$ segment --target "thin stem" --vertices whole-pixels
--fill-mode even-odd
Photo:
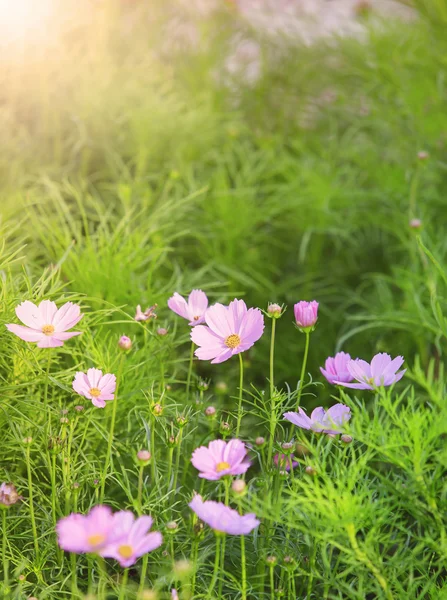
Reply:
[[[267,460],[267,471],[270,469],[271,465],[273,451],[273,447],[276,424],[275,390],[274,381],[274,353],[275,341],[276,319],[272,319],[272,326],[270,350],[270,397],[271,403],[270,426],[270,433]]]
[[[34,542],[34,546],[36,558],[37,562],[39,559],[39,548],[35,515],[34,508],[33,489],[33,485],[31,469],[30,454],[30,444],[28,443],[26,447],[26,461],[28,482],[29,498],[29,503],[31,523],[32,527]]]
[[[270,592],[271,600],[275,600],[274,580],[274,565],[272,564],[271,563],[269,567],[270,575]]]
[[[190,386],[193,367],[194,351],[194,342],[191,343],[190,356],[189,365],[187,378],[187,382],[186,391],[187,401],[189,401],[190,391]]]
[[[107,594],[106,595],[107,579],[107,575],[104,558],[98,556],[97,561],[99,573],[98,592],[98,600],[106,600]]]
[[[174,494],[176,493],[177,481],[178,477],[180,460],[181,454],[181,447],[183,430],[184,429],[180,428],[178,436],[178,443],[176,457],[176,461],[174,473],[174,477],[173,488]]]
[[[6,523],[6,508],[4,507],[0,509],[2,513],[2,560],[3,564],[4,584],[5,594],[6,592],[5,600],[9,597],[9,576],[8,572],[9,568],[8,561],[6,555],[7,544]]]
[[[103,475],[101,485],[101,492],[100,497],[102,502],[104,496],[104,492],[106,479],[108,472],[114,435],[115,424],[116,420],[117,409],[118,399],[118,391],[121,380],[122,373],[125,355],[124,356],[124,352],[121,356],[120,361],[118,372],[116,389],[114,396],[110,429],[109,434],[107,451]]]
[[[142,596],[144,589],[147,570],[148,562],[148,554],[145,554],[143,557],[141,573],[140,574],[140,582],[138,592],[138,598],[142,597]]]
[[[155,452],[155,424],[156,420],[154,415],[151,411],[150,422],[151,422],[150,429],[150,437],[151,467],[151,476],[152,480],[151,483],[154,487],[156,485],[157,473],[156,469]]]
[[[306,330],[305,334],[306,338],[305,343],[305,348],[302,366],[299,385],[297,400],[297,409],[300,405],[300,403],[306,370],[308,356],[310,337],[310,332]]]
[[[48,395],[49,376],[52,357],[52,353],[50,349],[48,349],[48,354],[47,363],[46,374],[44,392],[44,406],[45,412],[47,411]]]
[[[223,478],[224,488],[224,502],[227,507],[229,504],[229,498],[231,483],[231,478],[232,477],[228,476]],[[222,540],[221,549],[221,559],[220,570],[223,576],[225,565],[225,555],[226,539],[225,535]],[[219,581],[219,585],[218,598],[222,598],[223,585],[224,581],[224,577],[222,576]]]
[[[241,534],[240,538],[241,548],[241,562],[242,584],[242,600],[246,600],[247,596],[247,587],[246,570],[246,566],[245,543],[245,536]]]
[[[210,599],[212,598],[212,594],[214,590],[216,583],[218,575],[220,562],[221,546],[222,538],[218,535],[216,535],[216,549],[214,565],[213,575],[208,592],[207,598]],[[218,597],[221,597],[220,593]],[[225,540],[225,537],[222,539]]]
[[[240,429],[242,417],[242,408],[243,386],[243,381],[244,369],[243,362],[242,353],[239,353],[240,371],[239,390],[239,394],[238,413],[237,418],[236,437],[238,437]]]
[[[71,585],[71,591],[73,599],[78,597],[77,576],[77,569],[76,565],[77,561],[77,557],[75,553],[71,553],[70,555],[71,567],[72,576]]]
[[[199,543],[197,537],[195,537],[192,543],[191,558],[191,563],[193,566],[193,571],[191,585],[191,598],[194,598],[196,581],[196,576],[198,567],[197,564],[198,547]]]
[[[120,588],[119,600],[125,600],[126,596],[127,583],[128,579],[128,574],[129,570],[130,569],[126,568],[123,575]]]
[[[138,483],[138,487],[137,502],[138,508],[140,515],[142,512],[142,501],[143,481],[143,477],[144,465],[140,465],[139,470]]]

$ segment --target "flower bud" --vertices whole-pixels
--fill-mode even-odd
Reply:
[[[283,310],[281,306],[275,303],[272,303],[268,305],[267,313],[270,318],[274,318],[277,319],[281,317],[282,315],[282,310]]]
[[[265,445],[265,438],[261,436],[260,436],[255,439],[255,445],[259,447],[261,447]]]
[[[26,445],[28,445],[32,443],[33,439],[32,437],[26,437],[23,439],[23,443]]]
[[[168,330],[166,328],[160,327],[157,330],[157,334],[162,337],[166,336],[168,334]]]
[[[234,494],[238,496],[241,496],[245,494],[247,490],[247,485],[245,481],[241,479],[237,479],[233,481],[231,488]]]
[[[176,422],[179,428],[183,428],[188,422],[187,418],[184,416],[181,415],[176,418]]]
[[[168,534],[172,535],[176,533],[177,533],[179,527],[177,522],[173,521],[169,521],[171,522],[166,523],[166,530]]]
[[[168,437],[167,442],[167,446],[171,448],[176,446],[178,441],[178,439],[176,436],[172,435]]]
[[[272,566],[276,565],[277,563],[277,557],[272,555],[268,555],[270,556],[267,556],[265,560],[266,560],[267,565]]]
[[[65,442],[61,437],[57,436],[53,436],[49,438],[48,443],[48,449],[54,453],[56,453],[60,452],[65,444]]]
[[[60,414],[64,416],[67,415],[69,411],[67,410],[69,409],[63,409],[60,412],[62,413]]]
[[[199,379],[197,383],[197,387],[199,391],[207,391],[209,388],[209,382],[205,380],[201,379]]]
[[[154,416],[161,416],[163,412],[163,407],[158,403],[157,403],[152,406],[152,412]]]
[[[226,422],[221,422],[220,425],[220,431],[224,438],[228,437],[229,434],[230,436],[231,431],[231,427],[230,423]]]
[[[428,159],[429,157],[429,153],[426,151],[419,151],[417,155],[417,157],[420,161],[424,161]]]
[[[79,411],[79,413],[84,411],[84,406],[80,405],[76,405],[74,408],[78,413]]]
[[[289,454],[293,451],[295,444],[292,442],[286,442],[280,445],[285,454]]]
[[[177,590],[174,588],[172,588],[171,591],[171,600],[179,600],[179,596]]]
[[[294,568],[296,564],[294,558],[290,556],[285,556],[283,560],[284,563],[287,568]]]
[[[314,331],[313,330],[318,319],[318,311],[319,303],[315,301],[308,302],[306,301],[300,301],[294,305],[294,313],[296,324],[301,331],[306,332]]]
[[[187,579],[191,575],[193,570],[193,566],[190,561],[185,559],[182,559],[175,562],[174,565],[173,571],[176,577],[176,579],[183,580]]]
[[[284,597],[285,595],[285,590],[282,588],[276,588],[275,591],[275,597],[280,598]]]
[[[220,381],[216,383],[215,388],[216,393],[222,395],[226,394],[228,390],[228,388],[227,384],[223,381]]]
[[[80,484],[78,482],[74,482],[72,485],[73,490],[78,490],[80,488]]]
[[[0,508],[7,508],[15,504],[20,501],[22,497],[18,495],[17,491],[15,487],[12,483],[5,483],[0,484]]]
[[[421,220],[417,218],[414,218],[410,220],[409,224],[410,228],[417,230],[421,228],[422,226],[422,222]]]
[[[147,450],[142,449],[137,452],[137,458],[141,465],[142,466],[148,465],[151,459],[151,453]]]
[[[152,589],[145,589],[147,590],[143,590],[142,596],[142,600],[159,600],[159,595],[157,591]]]
[[[60,423],[64,425],[68,424],[69,423],[69,419],[65,417],[61,417],[60,419]]]
[[[314,476],[318,473],[317,472],[312,466],[308,465],[305,469],[306,474],[311,475],[309,476]]]
[[[132,347],[132,340],[128,337],[124,335],[122,336],[121,336],[118,342],[118,347],[125,351],[129,351]]]
[[[216,408],[213,406],[208,406],[205,410],[205,416],[211,419],[214,419],[216,416]]]
[[[353,440],[353,438],[351,436],[344,434],[340,436],[342,437],[340,438],[343,443],[348,444],[352,442]]]
[[[195,523],[193,528],[194,532],[197,537],[201,537],[203,535],[204,531],[204,526],[203,522],[199,521],[196,523]]]

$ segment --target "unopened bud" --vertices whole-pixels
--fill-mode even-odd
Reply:
[[[353,440],[354,439],[350,436],[345,434],[340,437],[341,441],[346,444],[351,443]]]
[[[276,597],[281,598],[285,596],[285,590],[282,588],[277,588],[276,587],[275,592]]]
[[[177,444],[178,439],[177,438],[177,437],[172,435],[168,437],[167,443],[168,447],[175,447]]]
[[[216,408],[213,406],[208,406],[205,410],[205,416],[209,418],[215,418],[216,414]]]
[[[80,488],[80,484],[78,482],[74,482],[72,486],[72,487],[74,490],[78,490]]]
[[[61,415],[67,415],[69,411],[67,410],[69,409],[63,409],[59,412],[61,412]]]
[[[223,436],[226,437],[231,433],[231,425],[227,422],[221,422],[220,425],[220,431]]]
[[[183,580],[187,578],[191,575],[193,568],[191,562],[185,559],[183,559],[175,562],[173,570],[175,575],[177,579]]]
[[[207,391],[209,388],[209,382],[205,380],[201,379],[199,379],[199,380],[197,383],[197,387],[199,391]]]
[[[409,223],[410,228],[415,229],[420,229],[422,226],[422,222],[420,219],[416,218],[412,219],[411,219]]]
[[[315,476],[317,473],[317,471],[310,465],[305,468],[306,475],[307,474],[311,476]]]
[[[139,450],[137,453],[137,458],[138,460],[141,464],[143,466],[147,465],[150,462],[151,458],[151,453],[147,450]]]
[[[223,381],[220,381],[216,383],[215,387],[216,393],[220,394],[222,395],[227,393],[228,389],[228,388],[227,384]]]
[[[166,529],[168,534],[175,534],[178,530],[179,527],[177,522],[173,521],[171,521],[166,524]]]
[[[160,327],[157,330],[157,334],[162,337],[167,335],[168,331],[166,328]]]
[[[125,351],[129,351],[132,347],[132,340],[128,337],[124,335],[122,336],[121,336],[118,342],[118,347]]]
[[[157,591],[156,590],[152,590],[148,589],[147,590],[143,590],[142,595],[142,600],[159,600],[159,595]]]
[[[295,565],[295,561],[293,557],[289,556],[285,556],[283,560],[284,564],[289,568],[293,568]]]
[[[31,437],[26,437],[23,439],[23,443],[27,445],[31,444],[33,440],[33,438]]]
[[[180,429],[181,428],[182,428],[187,424],[188,420],[183,416],[179,416],[178,418],[177,416],[176,422]]]
[[[74,408],[77,412],[81,412],[84,411],[84,406],[80,405],[76,405]]]
[[[276,303],[272,303],[268,305],[267,313],[270,318],[274,318],[277,319],[281,317],[282,315],[282,307]]]
[[[60,423],[63,424],[67,424],[69,423],[69,419],[65,417],[61,417],[63,418],[60,418]]]
[[[265,438],[261,436],[260,436],[256,438],[255,443],[256,446],[261,447],[265,445]]]
[[[244,495],[246,492],[247,485],[245,481],[241,479],[237,479],[233,481],[231,488],[235,495],[240,496]]]
[[[0,508],[7,508],[19,502],[22,498],[17,492],[15,486],[11,483],[5,483],[0,484]]]
[[[288,454],[292,452],[295,446],[293,442],[286,442],[280,445],[285,454]]]
[[[198,522],[194,524],[194,532],[197,537],[201,537],[203,535],[204,531],[204,524],[200,521],[198,521]]]
[[[429,157],[429,153],[426,151],[419,151],[417,155],[417,157],[420,161],[424,161],[428,159]]]
[[[268,556],[265,558],[266,562],[269,566],[273,566],[276,565],[277,561],[277,557],[272,555]]]
[[[163,412],[163,408],[159,403],[155,403],[152,408],[152,412],[154,416],[161,416]]]

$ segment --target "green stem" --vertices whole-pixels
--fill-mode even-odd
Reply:
[[[297,409],[300,405],[300,403],[306,370],[308,356],[310,337],[310,332],[306,330],[305,334],[306,338],[305,344],[305,348],[302,366],[299,385],[297,400]]]
[[[274,580],[274,565],[272,564],[271,563],[269,567],[270,575],[270,590],[271,600],[275,600]]]
[[[51,468],[50,472],[51,476],[51,495],[52,517],[53,525],[55,528],[57,522],[56,505],[57,492],[56,491],[56,459],[57,457],[54,448],[51,457]]]
[[[34,541],[34,546],[36,558],[36,563],[39,559],[39,548],[35,515],[34,509],[33,486],[32,475],[31,471],[30,450],[30,444],[28,443],[26,447],[26,461],[28,481],[29,497],[29,501],[30,515],[33,535]]]
[[[167,484],[168,490],[170,490],[171,479],[172,475],[172,466],[173,460],[174,446],[173,448],[172,446],[168,448],[168,466],[166,482]]]
[[[97,561],[99,573],[98,592],[98,600],[106,600],[107,595],[106,591],[107,585],[107,575],[104,558],[97,556]]]
[[[138,490],[137,501],[138,509],[141,516],[142,513],[142,499],[143,483],[143,479],[144,465],[140,465],[139,471],[138,482]]]
[[[50,349],[48,349],[48,354],[47,363],[46,374],[44,392],[44,408],[45,412],[47,411],[48,397],[48,393],[49,377],[51,362],[52,357],[52,353]]]
[[[274,383],[274,353],[275,341],[276,319],[272,319],[272,326],[270,350],[270,397],[271,403],[270,426],[270,434],[267,459],[267,472],[271,468],[271,464],[273,452],[273,447],[276,424],[275,390]]]
[[[188,373],[187,378],[187,382],[186,391],[187,401],[189,401],[190,391],[190,386],[193,367],[194,351],[194,342],[191,343],[190,355]]]
[[[191,598],[194,598],[196,581],[196,577],[198,566],[197,567],[198,545],[198,540],[196,536],[192,542],[191,559],[191,563],[193,566],[193,571],[191,585]]]
[[[156,420],[154,415],[151,411],[151,415],[150,419],[151,423],[150,428],[150,437],[151,467],[151,477],[152,481],[151,482],[152,486],[156,486],[157,476],[155,456],[155,424]]]
[[[142,597],[145,585],[145,581],[146,577],[148,562],[148,554],[145,554],[143,557],[141,573],[140,574],[140,582],[138,592],[138,598]]]
[[[219,581],[219,585],[218,598],[222,598],[222,595],[224,579],[223,575],[225,567],[225,555],[226,539],[225,535],[222,540],[221,549],[221,557],[220,572],[223,574]],[[231,483],[231,476],[223,477],[224,488],[225,492],[224,493],[224,503],[227,507],[229,504],[229,498]]]
[[[77,567],[76,565],[77,561],[77,557],[75,553],[70,553],[71,567],[72,576],[71,585],[71,593],[73,598],[77,598],[78,597],[77,576]]]
[[[216,535],[216,549],[214,567],[212,580],[209,587],[207,599],[211,600],[213,591],[216,584],[217,579],[219,570],[220,560],[221,546],[222,538],[218,535]],[[221,597],[220,593],[218,597]],[[222,539],[225,540],[225,537]]]
[[[181,447],[183,430],[184,429],[180,428],[178,436],[178,443],[176,457],[176,461],[174,473],[174,478],[173,487],[174,495],[176,492],[178,475],[179,471],[179,467],[181,454]]]
[[[243,381],[244,369],[243,362],[242,353],[239,353],[240,371],[239,390],[239,394],[238,411],[237,418],[236,437],[238,437],[240,429],[242,417],[242,408],[243,386]]]
[[[241,534],[240,538],[241,548],[241,561],[242,583],[242,600],[246,600],[247,596],[247,589],[246,570],[246,566],[245,543],[245,536]]]
[[[125,600],[127,587],[128,575],[129,570],[130,569],[126,568],[123,575],[120,588],[119,600]]]
[[[112,414],[110,427],[106,457],[103,475],[102,477],[100,498],[102,503],[104,496],[104,492],[106,480],[108,472],[114,435],[118,401],[119,397],[118,395],[119,385],[120,385],[125,355],[124,356],[124,352],[121,356],[120,361],[118,372],[116,389],[115,391],[112,410]]]
[[[9,574],[8,576],[9,567],[6,555],[7,544],[6,521],[6,508],[0,508],[0,512],[2,512],[2,554],[3,570],[4,578],[5,600],[9,597]]]

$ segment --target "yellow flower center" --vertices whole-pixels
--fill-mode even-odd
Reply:
[[[55,327],[52,325],[45,325],[42,327],[42,331],[45,335],[49,336],[53,334],[55,330]]]
[[[101,390],[95,387],[94,387],[89,390],[90,395],[94,397],[99,397],[101,393]]]
[[[222,461],[224,462],[219,462],[216,466],[216,470],[218,473],[229,469],[230,468],[230,464],[228,462]]]
[[[227,337],[225,341],[225,345],[229,348],[233,349],[238,347],[241,343],[241,339],[239,335],[235,334],[231,334],[231,335]]]
[[[195,321],[199,320],[201,318],[198,316],[194,316],[193,319]]]
[[[104,543],[106,538],[103,534],[92,534],[94,535],[90,535],[87,539],[88,543],[92,546],[95,547],[99,546]]]
[[[122,558],[127,559],[131,558],[133,554],[133,548],[129,545],[122,545],[118,547],[118,552]]]

